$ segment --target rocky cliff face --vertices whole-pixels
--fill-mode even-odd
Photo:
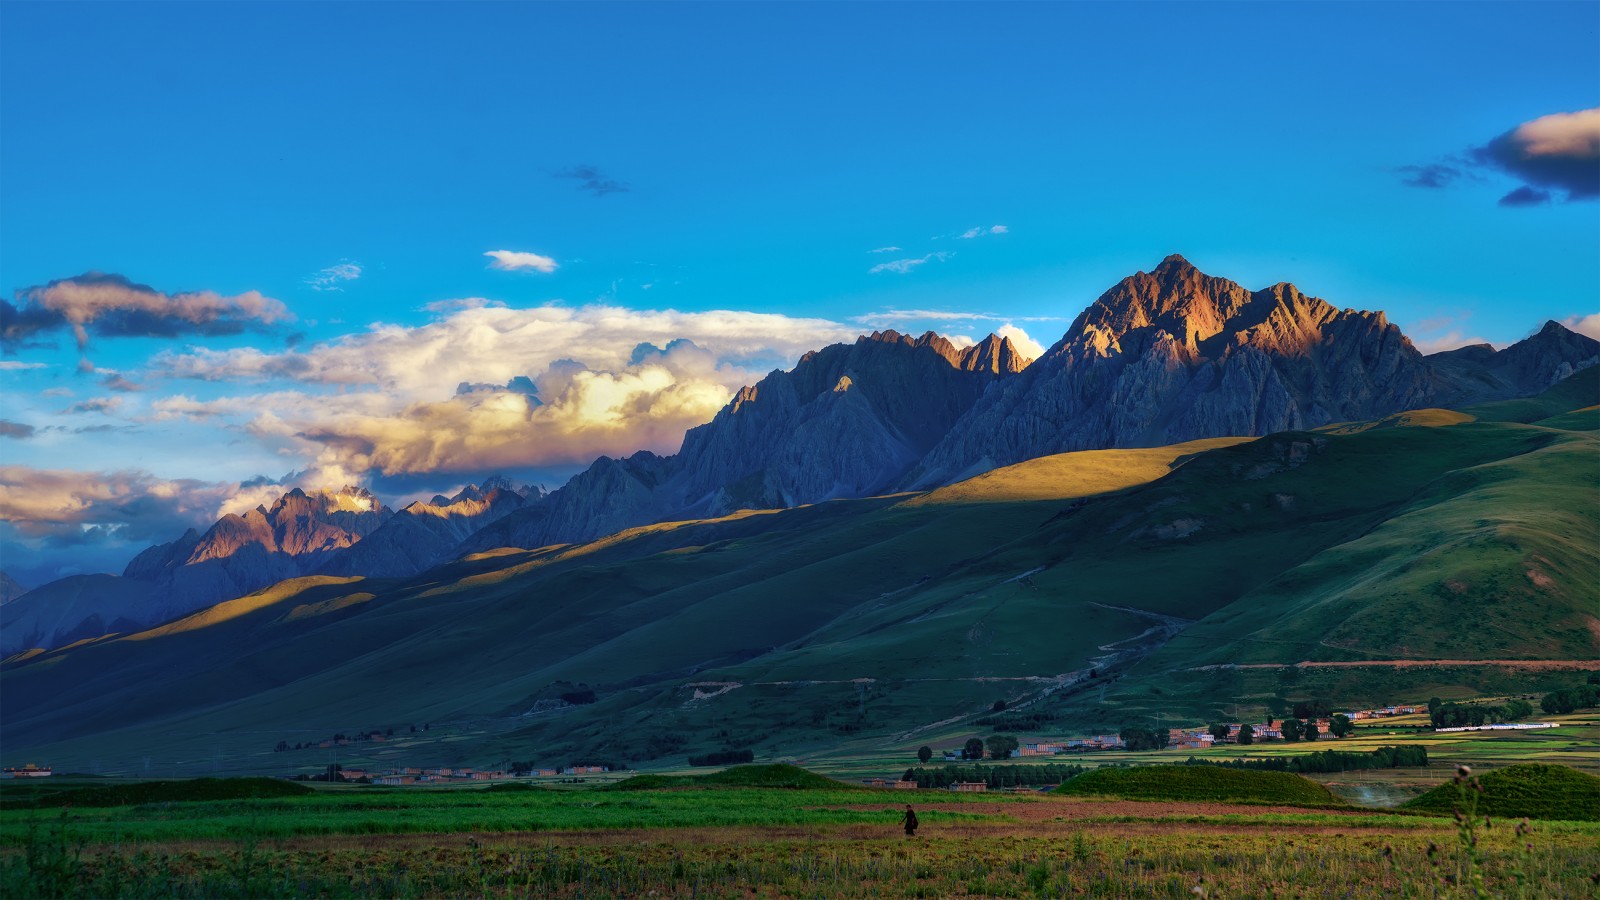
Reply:
[[[1022,374],[984,397],[940,442],[906,480],[907,487],[944,484],[991,468],[1047,454],[1085,449],[1155,446],[1214,436],[1255,435],[1377,417],[1404,409],[1533,394],[1594,360],[1596,343],[1552,323],[1537,336],[1498,353],[1487,347],[1439,362],[1423,357],[1382,313],[1338,309],[1285,283],[1252,292],[1228,280],[1203,274],[1181,257],[1171,256],[1152,271],[1123,278],[1078,317],[1061,340]]]
[[[152,623],[242,595],[283,580],[314,572],[336,554],[358,543],[394,515],[364,488],[347,487],[337,491],[306,492],[297,488],[281,496],[270,508],[260,506],[241,515],[226,514],[201,536],[190,532],[176,542],[147,550],[125,568],[124,576],[152,581],[158,588],[150,611]]]
[[[494,477],[477,486],[469,485],[452,497],[437,496],[426,502],[415,502],[401,509],[346,550],[336,554],[318,568],[319,573],[342,576],[404,577],[416,574],[452,558],[453,549],[473,533],[513,512],[543,499],[544,491],[539,488],[514,489],[507,479]]]
[[[0,605],[6,604],[28,592],[28,588],[18,582],[5,572],[0,569]]]
[[[462,553],[502,546],[533,547],[591,539],[623,528],[671,518],[717,516],[739,508],[773,508],[876,493],[896,483],[987,390],[1021,371],[1029,363],[1007,339],[992,337],[964,349],[931,332],[916,338],[886,330],[806,354],[791,372],[776,371],[740,392],[711,422],[688,431],[679,454],[665,458],[644,452],[619,460],[602,458],[537,507],[511,516],[465,542]]]

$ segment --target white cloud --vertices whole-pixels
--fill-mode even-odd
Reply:
[[[942,261],[954,254],[943,251],[930,253],[920,258],[906,258],[875,265],[868,270],[870,275],[882,272],[890,272],[898,274],[905,274],[931,260]]]
[[[971,228],[958,235],[958,239],[974,239],[984,235],[996,235],[1009,233],[1009,226],[1001,225],[994,225],[986,228],[982,227],[977,227]]]
[[[17,371],[38,369],[47,367],[50,364],[38,362],[24,362],[12,360],[0,360],[0,371]]]
[[[1033,339],[1022,329],[1008,322],[995,331],[996,335],[1003,338],[1008,338],[1017,350],[1030,359],[1037,359],[1042,356],[1046,348]]]
[[[251,327],[268,326],[295,318],[281,302],[253,291],[227,297],[209,290],[168,294],[115,274],[91,272],[72,278],[62,279],[18,291],[18,302],[0,339],[6,345],[24,341],[37,334],[61,328],[71,329],[81,351],[87,345],[90,330],[103,337],[171,337],[190,333],[206,335],[235,334]]]
[[[1457,349],[1467,346],[1492,343],[1480,336],[1470,335],[1459,329],[1451,329],[1421,337],[1412,338],[1412,343],[1419,352],[1426,355]]]
[[[1566,157],[1593,160],[1600,155],[1600,107],[1569,113],[1560,113],[1543,116],[1520,125],[1512,133],[1526,155]]]
[[[1562,324],[1571,330],[1600,341],[1600,314],[1589,314],[1582,316],[1576,316],[1565,319]]]
[[[874,254],[890,252],[895,252],[902,251],[900,247],[891,245],[874,249],[867,252]]]
[[[1470,312],[1437,315],[1422,320],[1407,328],[1402,329],[1415,348],[1424,355],[1458,349],[1465,346],[1490,343],[1489,341],[1468,331],[1466,325],[1471,316]]]
[[[479,297],[468,297],[430,302],[422,307],[424,311],[438,313],[450,313],[462,310],[477,309],[489,307],[498,308],[504,308],[506,304],[500,301],[486,299]]]
[[[851,320],[867,327],[878,328],[911,322],[933,321],[944,322],[970,321],[1023,322],[1041,322],[1064,321],[1064,317],[1050,316],[1006,316],[983,312],[913,309],[891,309],[855,317]]]
[[[137,541],[169,541],[188,527],[205,527],[217,518],[221,507],[242,488],[236,484],[204,482],[192,479],[165,480],[140,471],[89,472],[0,465],[0,520],[22,537],[69,544],[88,543],[109,539]]]
[[[857,336],[858,328],[824,320],[728,310],[692,313],[607,306],[513,308],[467,303],[432,322],[412,328],[377,324],[368,332],[317,345],[271,353],[249,348],[221,351],[200,348],[157,356],[151,366],[155,375],[211,381],[266,380],[294,382],[302,388],[206,400],[179,394],[149,404],[150,421],[201,421],[240,430],[278,452],[303,460],[313,471],[306,486],[323,487],[358,481],[369,469],[394,474],[442,470],[476,473],[505,467],[585,463],[600,454],[619,455],[642,449],[673,452],[687,428],[709,420],[737,389],[776,365],[789,365],[804,352]],[[484,385],[505,385],[517,378],[532,378],[538,399],[521,390],[484,389]],[[474,390],[452,395],[458,384],[474,385]]]
[[[504,271],[516,271],[533,270],[545,273],[552,273],[559,265],[554,259],[536,253],[505,250],[493,250],[482,254],[493,259],[489,267]]]
[[[88,399],[69,407],[65,412],[74,413],[96,413],[108,415],[114,415],[123,404],[123,397],[98,397]]]
[[[321,291],[341,291],[343,283],[358,279],[363,271],[362,266],[358,263],[347,260],[343,260],[339,263],[318,271],[304,282],[314,290]]]

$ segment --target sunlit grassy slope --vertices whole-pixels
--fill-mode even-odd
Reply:
[[[234,758],[277,767],[317,761],[261,752],[276,742],[426,722],[451,723],[450,738],[406,738],[373,757],[449,763],[604,756],[627,760],[677,759],[698,749],[752,748],[760,757],[809,755],[853,741],[911,740],[974,720],[999,699],[1088,727],[1155,713],[1203,718],[1224,704],[1299,693],[1274,683],[1277,671],[1231,669],[1231,664],[1330,660],[1594,658],[1597,651],[1597,435],[1594,380],[1576,379],[1535,400],[1475,407],[1465,416],[1428,411],[1370,427],[1041,458],[926,494],[855,500],[631,529],[589,544],[480,554],[403,581],[302,579],[144,634],[47,654],[0,669],[7,754],[50,752],[55,759]],[[1381,689],[1397,700],[1471,676],[1456,670],[1384,670]],[[556,699],[579,682],[595,689],[599,702],[572,708]],[[1335,700],[1356,702],[1378,692],[1347,680]]]

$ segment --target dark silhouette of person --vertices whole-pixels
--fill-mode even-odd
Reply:
[[[908,804],[902,819],[907,836],[915,836],[915,832],[919,825],[919,821],[917,816],[912,807]]]

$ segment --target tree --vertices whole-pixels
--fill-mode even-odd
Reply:
[[[1306,741],[1317,741],[1319,734],[1319,730],[1315,721],[1309,720],[1303,724],[1302,729],[1303,736]]]
[[[1348,716],[1342,714],[1336,714],[1331,718],[1329,731],[1337,738],[1344,738],[1354,730],[1355,726]]]
[[[1014,736],[997,734],[990,737],[987,741],[987,748],[992,759],[1000,760],[1009,758],[1019,745],[1018,740]]]
[[[975,737],[966,740],[962,753],[962,758],[968,760],[982,760],[984,753],[984,745],[981,739]]]
[[[1229,734],[1230,730],[1229,725],[1222,723],[1214,723],[1209,726],[1209,732],[1214,738],[1217,743],[1225,742]]]
[[[1002,699],[996,701],[992,704],[991,711],[996,712],[1003,712],[1007,707],[1006,702]]]
[[[1254,729],[1248,724],[1242,725],[1239,733],[1238,742],[1241,745],[1248,746],[1253,744],[1254,740]]]
[[[919,762],[926,764],[931,760],[933,753],[931,747],[924,745],[918,749],[916,756]]]
[[[1303,724],[1299,719],[1292,718],[1282,720],[1280,728],[1284,741],[1295,742],[1301,740]]]
[[[1444,704],[1442,698],[1436,696],[1430,698],[1427,705],[1430,712],[1430,714]]]

